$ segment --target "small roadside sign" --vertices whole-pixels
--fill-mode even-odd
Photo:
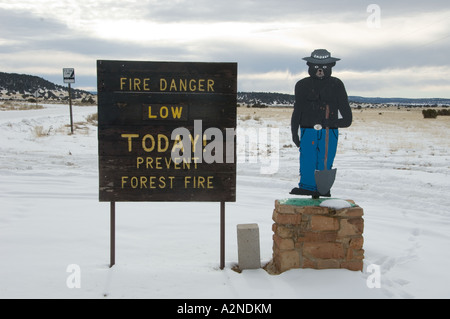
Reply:
[[[63,77],[64,83],[75,83],[75,77],[74,68],[63,68]]]

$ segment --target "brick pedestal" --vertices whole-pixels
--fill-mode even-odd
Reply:
[[[311,268],[318,269],[341,268],[357,271],[362,271],[364,254],[363,245],[363,209],[351,201],[351,207],[339,209],[318,206],[324,199],[287,199],[285,200],[276,200],[273,215],[273,259],[265,268],[272,273],[280,273],[293,268]]]

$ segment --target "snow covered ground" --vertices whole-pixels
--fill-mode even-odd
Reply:
[[[450,142],[448,138],[450,118],[444,116],[434,120],[423,120],[419,110],[392,109],[354,110],[354,123],[350,128],[341,130],[336,160],[337,176],[331,195],[336,198],[352,199],[364,209],[364,271],[296,269],[274,276],[261,269],[236,272],[231,269],[238,263],[236,224],[258,223],[260,232],[262,266],[270,260],[272,256],[272,214],[275,199],[290,198],[288,192],[298,181],[298,151],[292,146],[289,125],[290,109],[255,109],[239,108],[238,128],[254,128],[261,135],[266,130],[279,133],[278,148],[266,154],[266,160],[247,149],[246,158],[257,158],[257,163],[239,163],[237,171],[237,202],[226,204],[226,262],[224,271],[219,269],[219,203],[116,203],[116,265],[109,269],[109,203],[98,203],[97,127],[85,121],[87,117],[97,111],[95,107],[74,107],[75,134],[70,134],[68,105],[44,105],[44,109],[24,111],[0,111],[0,298],[275,298],[450,298],[450,292],[450,195]],[[374,278],[379,278],[380,288],[373,288]]]

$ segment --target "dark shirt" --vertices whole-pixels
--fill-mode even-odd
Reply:
[[[347,95],[344,85],[340,79],[333,77],[326,78],[321,80],[311,77],[307,77],[297,82],[295,89],[295,99],[294,110],[291,119],[291,128],[293,136],[298,134],[299,126],[303,128],[311,128],[317,124],[323,124],[326,117],[325,115],[326,105],[328,105],[330,111],[328,123],[329,128],[338,128],[349,127],[352,122],[352,114]],[[338,119],[338,111],[342,117]]]

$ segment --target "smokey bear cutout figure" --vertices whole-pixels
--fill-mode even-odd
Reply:
[[[325,153],[327,153],[326,162],[326,170],[331,170],[336,153],[339,133],[338,129],[351,126],[352,120],[352,114],[346,90],[343,83],[340,79],[331,76],[333,68],[340,59],[331,57],[331,53],[324,49],[317,49],[312,52],[310,57],[303,58],[307,63],[309,76],[297,82],[295,88],[295,102],[291,120],[291,129],[293,142],[300,150],[300,180],[298,186],[292,189],[290,194],[299,195],[307,195],[316,198],[320,196],[331,197],[330,190],[326,193],[319,193],[316,182],[315,172],[325,170]]]

